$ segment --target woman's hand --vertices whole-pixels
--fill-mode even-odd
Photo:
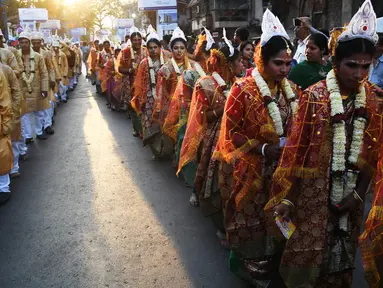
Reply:
[[[332,209],[335,213],[339,214],[343,214],[349,212],[353,212],[357,210],[361,202],[361,201],[355,198],[353,193],[352,193],[345,198],[338,204],[336,205],[332,205]]]
[[[283,218],[290,218],[291,209],[292,209],[291,207],[285,204],[282,203],[274,207],[274,212],[273,217],[280,216]]]
[[[279,147],[279,144],[271,144],[266,146],[265,145],[264,152],[265,158],[275,161],[278,161],[281,155],[281,151],[283,150]]]

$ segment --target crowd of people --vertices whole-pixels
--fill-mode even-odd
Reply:
[[[54,119],[59,103],[67,103],[68,94],[75,89],[82,67],[79,43],[72,43],[69,38],[61,39],[55,34],[51,46],[44,45],[44,35],[40,32],[27,29],[20,34],[16,44],[18,48],[4,44],[4,35],[0,30],[0,91],[0,126],[2,132],[0,136],[0,205],[6,202],[11,198],[10,180],[20,178],[19,167],[19,161],[28,161],[28,145],[34,142],[34,137],[39,140],[47,140],[49,135],[53,135],[55,131],[53,130]]]
[[[249,30],[238,28],[231,42],[223,29],[222,41],[217,43],[208,29],[204,28],[191,50],[183,30],[176,28],[171,36],[161,40],[151,26],[146,36],[133,27],[122,45],[115,45],[107,39],[93,41],[92,47],[74,44],[55,38],[50,48],[43,48],[41,34],[24,32],[20,36],[20,51],[5,47],[0,49],[1,63],[1,94],[0,102],[2,135],[0,152],[0,193],[0,203],[10,199],[9,178],[19,177],[18,161],[25,158],[26,144],[33,141],[31,123],[35,122],[35,132],[39,140],[47,139],[46,134],[53,134],[52,121],[57,103],[67,101],[67,91],[73,90],[81,71],[80,58],[86,63],[86,73],[99,95],[104,95],[111,110],[129,112],[135,137],[151,148],[153,160],[172,159],[176,174],[192,189],[190,204],[200,208],[204,215],[212,219],[220,244],[230,250],[229,266],[231,271],[256,287],[351,287],[357,246],[361,248],[366,279],[371,287],[382,287],[383,281],[383,97],[383,18],[377,19],[370,0],[366,0],[346,27],[336,27],[330,31],[314,29],[308,17],[294,19],[296,42],[294,46],[280,20],[267,9],[263,16],[261,37],[249,41]],[[362,219],[365,209],[369,210],[368,219]],[[373,200],[368,205],[369,194]]]

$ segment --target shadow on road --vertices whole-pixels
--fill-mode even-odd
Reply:
[[[169,237],[179,256],[182,264],[187,272],[190,281],[194,287],[248,287],[248,285],[235,277],[228,269],[228,259],[229,251],[220,246],[214,227],[208,218],[203,217],[198,208],[191,207],[188,201],[192,190],[186,187],[182,181],[176,177],[171,161],[153,161],[149,147],[142,147],[142,140],[132,137],[132,126],[131,122],[124,113],[110,111],[106,106],[106,100],[101,96],[95,96],[99,108],[116,142],[115,153],[120,154],[127,172],[132,177],[140,192],[163,227],[164,232],[163,236]],[[167,261],[172,261],[166,256],[163,263],[158,265],[168,265]],[[146,227],[144,214],[142,220],[142,228]],[[150,233],[142,229],[143,234]],[[127,197],[130,189],[126,189]]]

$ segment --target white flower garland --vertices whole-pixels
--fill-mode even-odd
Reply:
[[[152,93],[154,99],[157,99],[156,92],[156,74],[154,69],[154,65],[153,61],[150,56],[148,56],[148,60],[150,79],[150,85]],[[160,59],[160,63],[161,67],[164,65],[164,61],[163,52],[161,51]]]
[[[267,106],[269,114],[273,121],[276,132],[281,138],[284,134],[284,130],[281,116],[279,109],[277,105],[274,101],[270,101]],[[259,72],[257,68],[254,68],[252,75],[261,94],[263,98],[268,97],[272,98],[271,92],[267,84]],[[296,113],[298,105],[295,99],[295,95],[287,79],[282,80],[282,88],[287,98],[290,103],[290,105],[293,115]]]
[[[23,71],[21,75],[22,80],[26,83],[27,87],[29,93],[32,93],[32,87],[31,85],[34,80],[35,74],[35,53],[31,47],[30,51],[30,55],[29,57],[30,67],[29,72],[30,74],[28,78],[26,75],[26,68],[23,60]],[[21,57],[22,55],[21,50],[20,53]]]
[[[335,205],[339,203],[345,198],[351,194],[355,188],[358,176],[358,171],[346,170],[346,141],[347,143],[345,122],[343,119],[342,121],[333,123],[334,136],[333,137],[333,145],[332,164],[331,168],[333,176],[332,177],[332,187],[330,197],[331,201]],[[350,155],[347,160],[351,164],[356,165],[363,146],[363,136],[367,121],[364,118],[356,116],[353,122],[354,127],[353,132],[350,150]],[[327,88],[330,94],[331,116],[344,115],[344,109],[339,87],[334,70],[331,70],[328,74],[326,80]],[[364,85],[361,85],[354,104],[356,109],[366,108],[366,93]],[[348,212],[340,217],[339,222],[339,228],[344,231],[348,232]],[[335,174],[341,172],[347,177],[339,176],[335,176]]]

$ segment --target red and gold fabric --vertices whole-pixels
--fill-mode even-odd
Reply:
[[[220,129],[221,117],[209,122],[206,114],[225,104],[226,100],[222,89],[212,76],[206,76],[199,79],[196,84],[193,94],[192,99],[186,132],[182,145],[178,171],[179,173],[182,168],[191,162],[197,160],[197,155],[200,151],[199,163],[197,171],[195,186],[198,192],[202,192],[202,186],[204,186],[204,180],[209,176],[207,172],[212,154],[216,146]]]
[[[115,72],[113,51],[108,52],[104,50],[99,53],[97,62],[98,68],[98,77],[100,81],[101,85],[102,92],[106,92],[107,88],[108,80],[115,75],[111,72]]]
[[[126,75],[122,75],[121,90],[121,97],[123,97],[124,101],[130,105],[132,99],[134,94],[135,84],[135,79],[136,75],[139,65],[143,59],[147,57],[148,54],[146,48],[141,47],[139,51],[134,51],[132,47],[127,47],[121,51],[118,56],[116,63],[116,71],[121,74],[118,68],[131,69],[131,72]],[[132,58],[132,52],[134,56]]]
[[[279,137],[274,128],[272,119],[253,77],[248,77],[237,81],[232,87],[226,102],[218,143],[213,158],[218,159],[226,163],[226,167],[222,167],[220,173],[223,177],[229,173],[233,173],[233,182],[221,181],[220,186],[224,188],[221,194],[225,226],[228,243],[238,260],[236,263],[241,263],[240,267],[248,265],[251,261],[264,261],[266,256],[275,256],[283,244],[283,237],[277,230],[272,217],[262,211],[269,198],[272,174],[277,163],[267,159],[255,152],[255,148],[262,143],[279,144]],[[292,114],[286,95],[279,93],[278,105],[285,132],[290,125]],[[251,275],[248,268],[239,268],[230,263],[232,271],[242,271],[242,277],[253,283],[258,282]],[[253,285],[266,285],[260,282]]]
[[[382,287],[383,281],[383,146],[381,146],[380,153],[378,157],[379,161],[377,171],[377,175],[372,206],[364,227],[364,231],[359,239],[360,247],[362,252],[364,271],[365,269],[365,277],[372,288]]]
[[[169,105],[172,98],[176,90],[179,81],[181,80],[182,74],[189,65],[193,66],[195,62],[185,57],[185,61],[183,63],[177,64],[181,75],[177,75],[173,65],[172,61],[169,61],[163,65],[161,69],[158,72],[157,78],[156,97],[154,107],[156,107],[152,118],[162,126],[167,116],[169,109]]]
[[[192,96],[195,85],[200,76],[195,70],[189,69],[183,73],[180,80],[177,84],[177,86],[170,101],[168,113],[164,122],[163,129],[164,133],[170,137],[175,143],[177,140],[177,133],[181,127],[187,123],[189,115],[189,112],[192,100]]]
[[[317,287],[344,287],[351,284],[357,238],[359,234],[363,206],[356,212],[351,214],[349,233],[348,237],[340,237],[335,230],[338,217],[328,209],[331,182],[330,171],[333,135],[331,124],[330,104],[329,93],[326,86],[326,81],[321,81],[307,89],[299,99],[299,108],[281,157],[278,167],[273,176],[273,183],[270,200],[265,207],[265,211],[270,211],[274,206],[278,205],[283,198],[288,197],[294,183],[295,204],[295,213],[292,219],[297,228],[287,243],[283,255],[280,270],[287,287],[319,286]],[[372,86],[366,81],[367,110],[369,115],[369,122],[364,135],[362,152],[357,163],[358,169],[362,170],[372,177],[376,174],[377,161],[383,134],[381,122],[382,116],[381,104],[372,91]]]

